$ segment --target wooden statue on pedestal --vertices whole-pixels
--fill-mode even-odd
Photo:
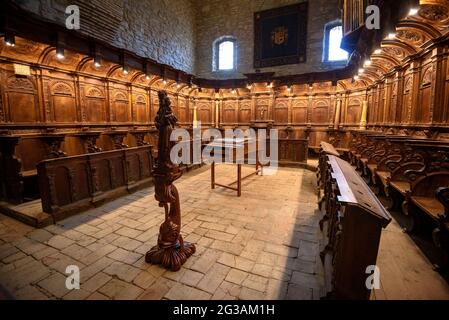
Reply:
[[[161,224],[157,245],[147,252],[145,258],[146,262],[153,264],[162,264],[164,267],[173,271],[177,271],[195,251],[195,245],[183,241],[180,233],[181,227],[181,213],[179,197],[177,189],[172,183],[183,174],[178,165],[173,163],[170,158],[170,150],[174,143],[170,139],[171,132],[175,127],[177,120],[176,116],[172,113],[171,103],[165,91],[159,91],[158,94],[160,107],[155,120],[156,126],[159,132],[158,151],[158,157],[155,165],[153,169],[153,173],[155,188],[155,199],[159,202],[159,206],[165,208],[165,221]]]

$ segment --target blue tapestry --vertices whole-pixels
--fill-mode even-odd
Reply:
[[[255,31],[254,52],[254,67],[259,68],[305,62],[306,58],[307,24],[308,2],[304,2],[297,4],[263,11],[255,13],[254,20]]]

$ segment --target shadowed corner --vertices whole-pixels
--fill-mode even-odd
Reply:
[[[0,300],[15,300],[15,299],[11,293],[5,288],[0,284]]]

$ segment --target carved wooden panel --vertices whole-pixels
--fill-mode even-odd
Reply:
[[[141,185],[150,179],[152,163],[150,146],[144,146],[136,148],[98,153],[67,158],[60,158],[41,162],[38,166],[38,177],[43,207],[44,211],[52,214],[57,221],[64,218],[65,214],[74,212],[93,205],[92,200],[96,201],[97,196],[101,199],[115,196],[121,190],[125,191],[127,186],[135,187]],[[109,190],[113,192],[109,196]]]
[[[390,117],[392,120],[392,121],[396,119],[396,114],[398,98],[398,82],[396,81],[394,81],[392,85],[391,93],[390,98]]]
[[[76,104],[75,91],[72,84],[64,81],[56,81],[51,83],[50,91],[51,97],[51,103],[52,117],[55,122],[60,122],[69,123],[77,121],[77,109]]]
[[[346,117],[346,123],[349,124],[355,125],[356,123],[357,125],[360,123],[361,115],[362,102],[361,98],[355,97],[350,97],[349,99],[347,112]]]
[[[39,122],[39,109],[36,85],[35,80],[31,77],[9,76],[6,81],[6,103],[10,122]]]
[[[239,105],[238,116],[238,122],[241,123],[249,123],[251,120],[251,100],[242,100]]]
[[[135,118],[137,122],[146,123],[149,121],[149,109],[145,93],[137,92],[139,93],[135,93],[133,100],[135,116]]]
[[[296,124],[306,124],[307,122],[308,103],[308,99],[296,99],[293,101],[292,114],[292,122]]]
[[[255,105],[255,120],[266,120],[268,119],[269,99],[267,98],[256,98]]]
[[[205,102],[201,101],[197,103],[197,119],[203,124],[211,123],[212,121],[212,113],[213,101],[209,102]]]
[[[237,123],[237,101],[233,100],[225,100],[223,104],[223,117],[222,122],[225,123]]]
[[[71,198],[72,192],[69,181],[70,181],[70,173],[67,167],[62,166],[55,169],[52,177],[50,177],[53,181],[54,187],[57,192],[55,192],[55,196],[58,203],[62,206],[69,204],[71,202]]]
[[[137,154],[132,154],[128,156],[127,156],[128,176],[128,180],[132,182],[138,181],[140,178],[140,166],[139,155]]]
[[[153,123],[157,113],[159,109],[159,100],[156,92],[155,91],[151,91],[151,116],[150,118]]]
[[[329,100],[319,99],[313,102],[312,112],[311,117],[311,122],[314,124],[324,124],[328,123],[329,119]]]
[[[328,141],[328,135],[327,131],[314,131],[309,133],[309,146],[318,147],[322,141]]]
[[[288,123],[288,99],[276,99],[274,107],[274,112],[273,119],[275,123],[284,124]]]
[[[368,101],[368,105],[371,106],[377,106],[369,109],[370,114],[371,112],[374,113],[373,122],[376,123],[380,123],[382,118],[382,112],[381,108],[377,107],[379,102],[379,93],[380,95],[378,88],[374,88],[371,93],[371,102],[369,98]]]
[[[431,103],[432,67],[431,65],[426,67],[422,70],[422,74],[420,82],[419,90],[418,107],[417,113],[415,116],[416,121],[422,123],[430,123],[431,110],[430,109]]]
[[[38,139],[28,138],[24,138],[20,140],[18,145],[16,149],[16,153],[19,157],[21,159],[22,165],[21,171],[28,171],[36,169],[35,165],[40,161],[46,158],[46,154],[44,144]]]
[[[388,116],[389,112],[386,108],[387,107],[385,97],[385,87],[382,85],[380,89],[381,90],[378,90],[377,102],[374,106],[378,105],[377,109],[378,109],[380,114],[379,118],[378,118],[380,122],[389,122]],[[370,105],[368,107],[372,106],[374,105]]]
[[[401,119],[404,123],[408,122],[409,116],[411,112],[412,104],[412,95],[413,79],[412,74],[407,74],[404,78],[404,86],[402,100],[401,115]]]
[[[128,115],[128,99],[127,92],[121,91],[115,91],[112,98],[112,104],[111,109],[112,119],[110,120],[117,122],[127,122],[129,118]]]
[[[88,168],[86,163],[81,162],[74,165],[71,171],[72,190],[72,201],[76,201],[84,199],[88,197],[91,192],[91,186],[89,185]]]
[[[302,163],[307,162],[308,145],[307,140],[299,139],[279,139],[278,151],[279,153],[279,159],[280,163],[287,163],[291,164],[296,163]]]
[[[187,100],[183,97],[178,97],[178,113],[176,114],[180,123],[182,123],[187,122]]]
[[[87,117],[87,121],[92,122],[106,122],[106,105],[104,89],[94,86],[90,86],[86,88],[85,100],[86,104],[86,110],[85,110]]]

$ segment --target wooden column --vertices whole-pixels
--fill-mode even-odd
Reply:
[[[193,128],[197,128],[197,107],[194,99],[193,115]]]
[[[219,113],[220,109],[219,106],[220,102],[219,99],[219,95],[217,92],[216,96],[215,105],[215,128],[218,128],[219,126]]]
[[[362,111],[360,125],[360,129],[362,130],[366,130],[367,119],[367,115],[368,103],[366,99],[364,99],[362,103]]]
[[[335,114],[334,125],[334,129],[338,129],[340,124],[341,109],[342,101],[340,96],[337,96],[336,105]]]
[[[291,126],[292,122],[293,103],[293,97],[292,93],[289,93],[288,98],[288,126]]]
[[[384,100],[384,111],[385,109],[384,118],[384,124],[388,124],[392,123],[391,111],[390,106],[391,87],[391,83],[388,78],[385,79],[384,88],[384,96],[382,97]]]
[[[432,52],[432,66],[433,70],[432,75],[432,87],[430,107],[430,123],[443,123],[445,120],[447,123],[447,114],[449,110],[445,110],[445,108],[449,108],[449,106],[445,105],[445,94],[449,96],[449,92],[445,92],[447,66],[444,59],[444,51],[442,47],[436,47]]]

